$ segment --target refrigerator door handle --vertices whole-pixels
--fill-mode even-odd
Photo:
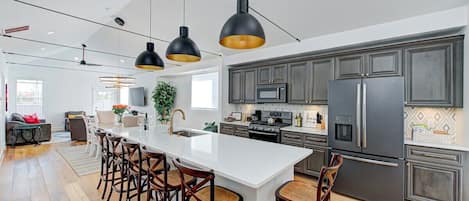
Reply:
[[[357,157],[346,155],[342,155],[344,159],[354,160],[355,161],[368,163],[373,164],[384,166],[394,167],[398,167],[399,165],[398,163],[394,163],[382,161],[376,160],[368,159]]]
[[[356,102],[356,121],[357,135],[356,133],[357,138],[357,142],[356,142],[358,147],[361,147],[361,85],[359,82],[356,87],[357,92],[356,97],[357,95]]]
[[[363,83],[363,93],[362,100],[363,98],[362,109],[362,119],[363,117],[362,124],[362,144],[363,148],[366,148],[367,146],[367,87],[366,83]]]

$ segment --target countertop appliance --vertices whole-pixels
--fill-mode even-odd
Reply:
[[[281,84],[257,84],[256,102],[259,103],[286,103],[287,101],[287,85],[288,84],[285,83]]]
[[[280,143],[280,128],[282,127],[291,126],[292,122],[292,112],[262,111],[261,112],[261,117],[259,121],[253,121],[249,124],[248,129],[250,139],[254,139],[266,141]],[[268,120],[273,119],[274,121],[269,123]]]
[[[364,200],[373,200],[388,201],[404,200],[404,121],[403,117],[404,103],[404,77],[384,77],[382,78],[335,80],[329,81],[328,114],[328,140],[333,152],[343,154],[344,162],[338,174],[333,191]]]

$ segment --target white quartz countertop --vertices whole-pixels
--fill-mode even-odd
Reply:
[[[445,144],[434,142],[422,142],[411,140],[406,139],[405,142],[406,145],[411,145],[428,147],[435,148],[446,149],[460,151],[469,152],[469,145],[463,144],[456,144],[458,143],[452,144]]]
[[[295,132],[306,133],[310,134],[323,135],[328,135],[328,134],[327,130],[319,129],[315,128],[301,127],[287,126],[289,127],[282,127],[281,130]]]
[[[225,121],[223,121],[219,123],[229,124],[243,126],[248,126],[250,122],[237,121],[229,122]]]
[[[184,162],[200,167],[214,170],[215,174],[256,189],[262,186],[290,167],[299,162],[311,154],[311,150],[302,148],[232,136],[197,130],[192,131],[208,133],[205,135],[187,137],[172,135],[168,134],[167,128],[163,127],[152,127],[147,131],[143,131],[143,129],[138,127],[124,128],[119,126],[102,125],[98,126],[106,131],[140,143],[157,150],[165,152],[168,156],[180,158]]]

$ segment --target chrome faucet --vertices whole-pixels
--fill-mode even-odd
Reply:
[[[178,108],[179,109],[174,109],[171,113],[170,118],[169,133],[171,135],[173,135],[174,129],[173,124],[174,126],[174,116],[176,112],[180,112],[182,115],[182,119],[185,120],[185,114],[183,110]]]

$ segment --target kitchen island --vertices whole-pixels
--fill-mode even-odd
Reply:
[[[249,139],[204,131],[188,129],[187,130],[191,132],[197,133],[197,136],[189,137],[174,135],[169,135],[167,128],[163,127],[151,127],[147,132],[139,127],[124,128],[119,126],[109,125],[99,125],[98,127],[103,129],[110,133],[138,142],[149,147],[166,153],[169,157],[181,159],[183,163],[187,163],[194,166],[205,169],[212,169],[216,175],[215,184],[226,187],[242,195],[245,201],[271,201],[275,200],[275,190],[285,182],[293,179],[294,173],[294,164],[298,163],[311,154],[313,150],[279,144]]]

